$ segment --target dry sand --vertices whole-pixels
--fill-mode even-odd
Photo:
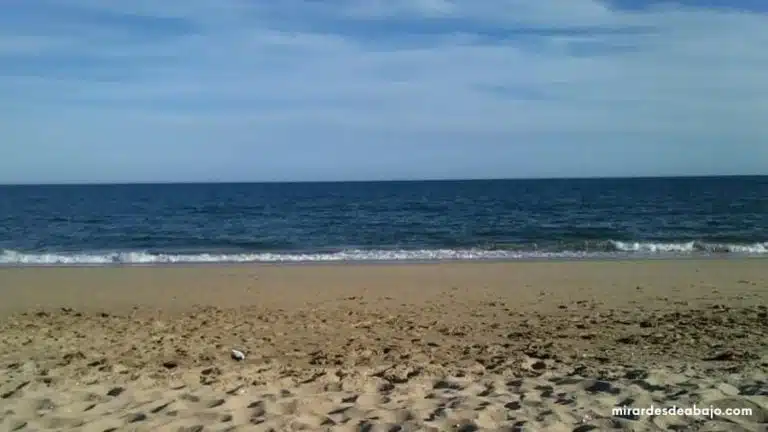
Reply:
[[[605,262],[465,263],[411,265],[346,265],[89,268],[0,268],[0,430],[141,430],[152,431],[297,430],[402,431],[495,430],[553,431],[650,430],[763,431],[768,417],[768,300],[768,260],[742,260]],[[694,406],[752,408],[750,416],[612,416],[612,406],[688,408]],[[247,352],[242,363],[229,358],[232,347]]]

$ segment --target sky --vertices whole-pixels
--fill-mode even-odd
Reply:
[[[177,181],[288,181],[768,174],[768,2],[761,0],[690,0],[675,2],[620,0],[190,0],[178,1],[4,0],[0,23],[0,183],[172,182]]]

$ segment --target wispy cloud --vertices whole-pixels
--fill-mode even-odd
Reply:
[[[307,179],[388,177],[611,175],[768,172],[768,127],[763,119],[768,111],[768,9],[756,1],[668,3],[584,0],[494,1],[444,0],[367,0],[258,2],[245,0],[165,2],[143,0],[115,3],[92,0],[11,0],[0,19],[0,121],[8,126],[0,128],[0,181],[228,179]]]

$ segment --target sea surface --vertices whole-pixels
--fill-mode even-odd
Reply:
[[[627,257],[729,256],[768,255],[768,177],[530,180],[222,184],[157,184],[65,186],[0,186],[0,265],[123,264],[245,262],[299,262],[563,259]]]

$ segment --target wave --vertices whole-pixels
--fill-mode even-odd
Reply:
[[[273,252],[227,253],[208,252],[194,253],[174,253],[139,251],[117,252],[89,251],[62,253],[38,253],[4,250],[0,254],[0,265],[105,265],[124,264],[147,265],[151,264],[240,263],[301,263],[324,262],[378,262],[502,260],[549,259],[571,259],[670,256],[690,256],[728,254],[751,256],[768,255],[768,242],[747,244],[722,244],[691,241],[662,243],[656,242],[640,242],[608,241],[586,249],[576,250],[553,250],[484,248],[391,250],[379,249],[353,249],[331,252]]]
[[[350,250],[335,252],[301,253],[280,253],[274,252],[252,253],[215,253],[181,254],[138,252],[78,253],[48,253],[32,254],[6,250],[0,256],[0,265],[95,265],[118,264],[163,264],[186,263],[253,263],[350,262],[377,262],[465,260],[493,260],[539,258],[577,258],[587,256],[582,252],[539,252],[517,252],[497,250],[467,249],[463,250],[443,249],[423,250]]]
[[[610,241],[610,243],[617,251],[643,253],[693,253],[697,252],[714,254],[725,253],[756,255],[768,254],[768,242],[745,244],[712,243],[695,241],[659,243],[651,242],[634,242]]]

